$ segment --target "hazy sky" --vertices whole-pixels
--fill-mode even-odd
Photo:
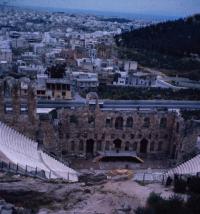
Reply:
[[[131,13],[154,14],[177,16],[183,16],[190,15],[196,13],[200,13],[200,0],[9,0],[16,5],[38,6],[45,7],[65,8],[80,9],[96,10],[103,11],[124,12]],[[0,2],[3,1],[5,0],[0,0]]]

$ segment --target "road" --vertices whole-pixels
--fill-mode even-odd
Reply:
[[[139,100],[133,101],[135,100],[130,101],[116,100],[115,101],[111,100],[101,100],[100,102],[99,100],[100,107],[103,109],[126,109],[145,108],[152,109],[156,108],[181,109],[189,109],[193,110],[194,109],[199,109],[200,111],[200,101],[190,101],[162,100]],[[65,108],[82,107],[86,105],[86,103],[84,100],[80,101],[47,101],[45,100],[41,101],[42,100],[38,101],[38,108]],[[95,104],[95,101],[90,101],[90,104]]]
[[[101,110],[124,110],[139,109],[137,108],[144,109],[181,109],[196,110],[200,110],[200,101],[187,101],[167,100],[127,100],[129,101],[121,100],[100,100],[99,102]],[[37,108],[46,110],[44,109],[65,108],[71,108],[82,107],[86,105],[86,101],[84,100],[60,101],[40,100],[39,100],[37,104]],[[7,108],[11,107],[11,101],[6,100],[6,106]],[[26,108],[26,104],[22,102],[21,108],[22,107]],[[95,102],[96,101],[91,101],[89,103],[94,106]]]

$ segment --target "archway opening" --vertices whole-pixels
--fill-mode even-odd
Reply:
[[[132,128],[133,126],[133,118],[131,117],[129,117],[126,122],[126,127],[128,128]]]
[[[148,141],[145,139],[143,139],[140,143],[140,153],[146,154],[147,153]]]
[[[120,139],[117,139],[113,142],[116,150],[120,150],[121,149],[121,145],[122,143]]]
[[[93,155],[94,151],[94,140],[93,139],[89,139],[88,141],[87,139],[86,146],[86,154]]]

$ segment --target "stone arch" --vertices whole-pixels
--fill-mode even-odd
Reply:
[[[126,127],[128,128],[132,128],[133,126],[133,118],[132,117],[128,117],[126,123]]]
[[[113,141],[113,143],[115,147],[116,150],[120,150],[122,146],[122,141],[119,139],[117,139]]]
[[[93,155],[94,153],[94,140],[92,139],[88,139],[86,142],[86,154]]]
[[[146,154],[147,152],[148,144],[148,140],[144,138],[144,139],[141,140],[140,145],[140,153]]]
[[[115,123],[115,128],[118,129],[123,129],[123,117],[120,116],[116,118]]]

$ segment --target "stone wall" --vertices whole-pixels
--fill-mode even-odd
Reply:
[[[0,93],[0,120],[21,133],[34,140],[36,140],[36,135],[38,128],[38,121],[39,123],[36,113],[36,109],[37,105],[34,87],[30,85],[28,91],[27,96],[21,96],[20,91],[20,80],[12,78],[13,77],[8,77],[0,81],[0,88],[1,92]],[[22,112],[21,108],[23,104],[23,110]]]
[[[88,154],[95,155],[99,151],[115,150],[131,151],[135,151],[139,154],[148,157],[156,158],[167,157],[165,156],[172,157],[174,145],[179,145],[179,134],[176,128],[178,122],[179,124],[180,117],[174,112],[141,111],[104,111],[99,108],[94,109],[88,106],[83,108],[73,109],[62,109],[58,110],[58,119],[59,123],[58,130],[59,143],[62,150],[63,154],[79,154],[84,155]]]

